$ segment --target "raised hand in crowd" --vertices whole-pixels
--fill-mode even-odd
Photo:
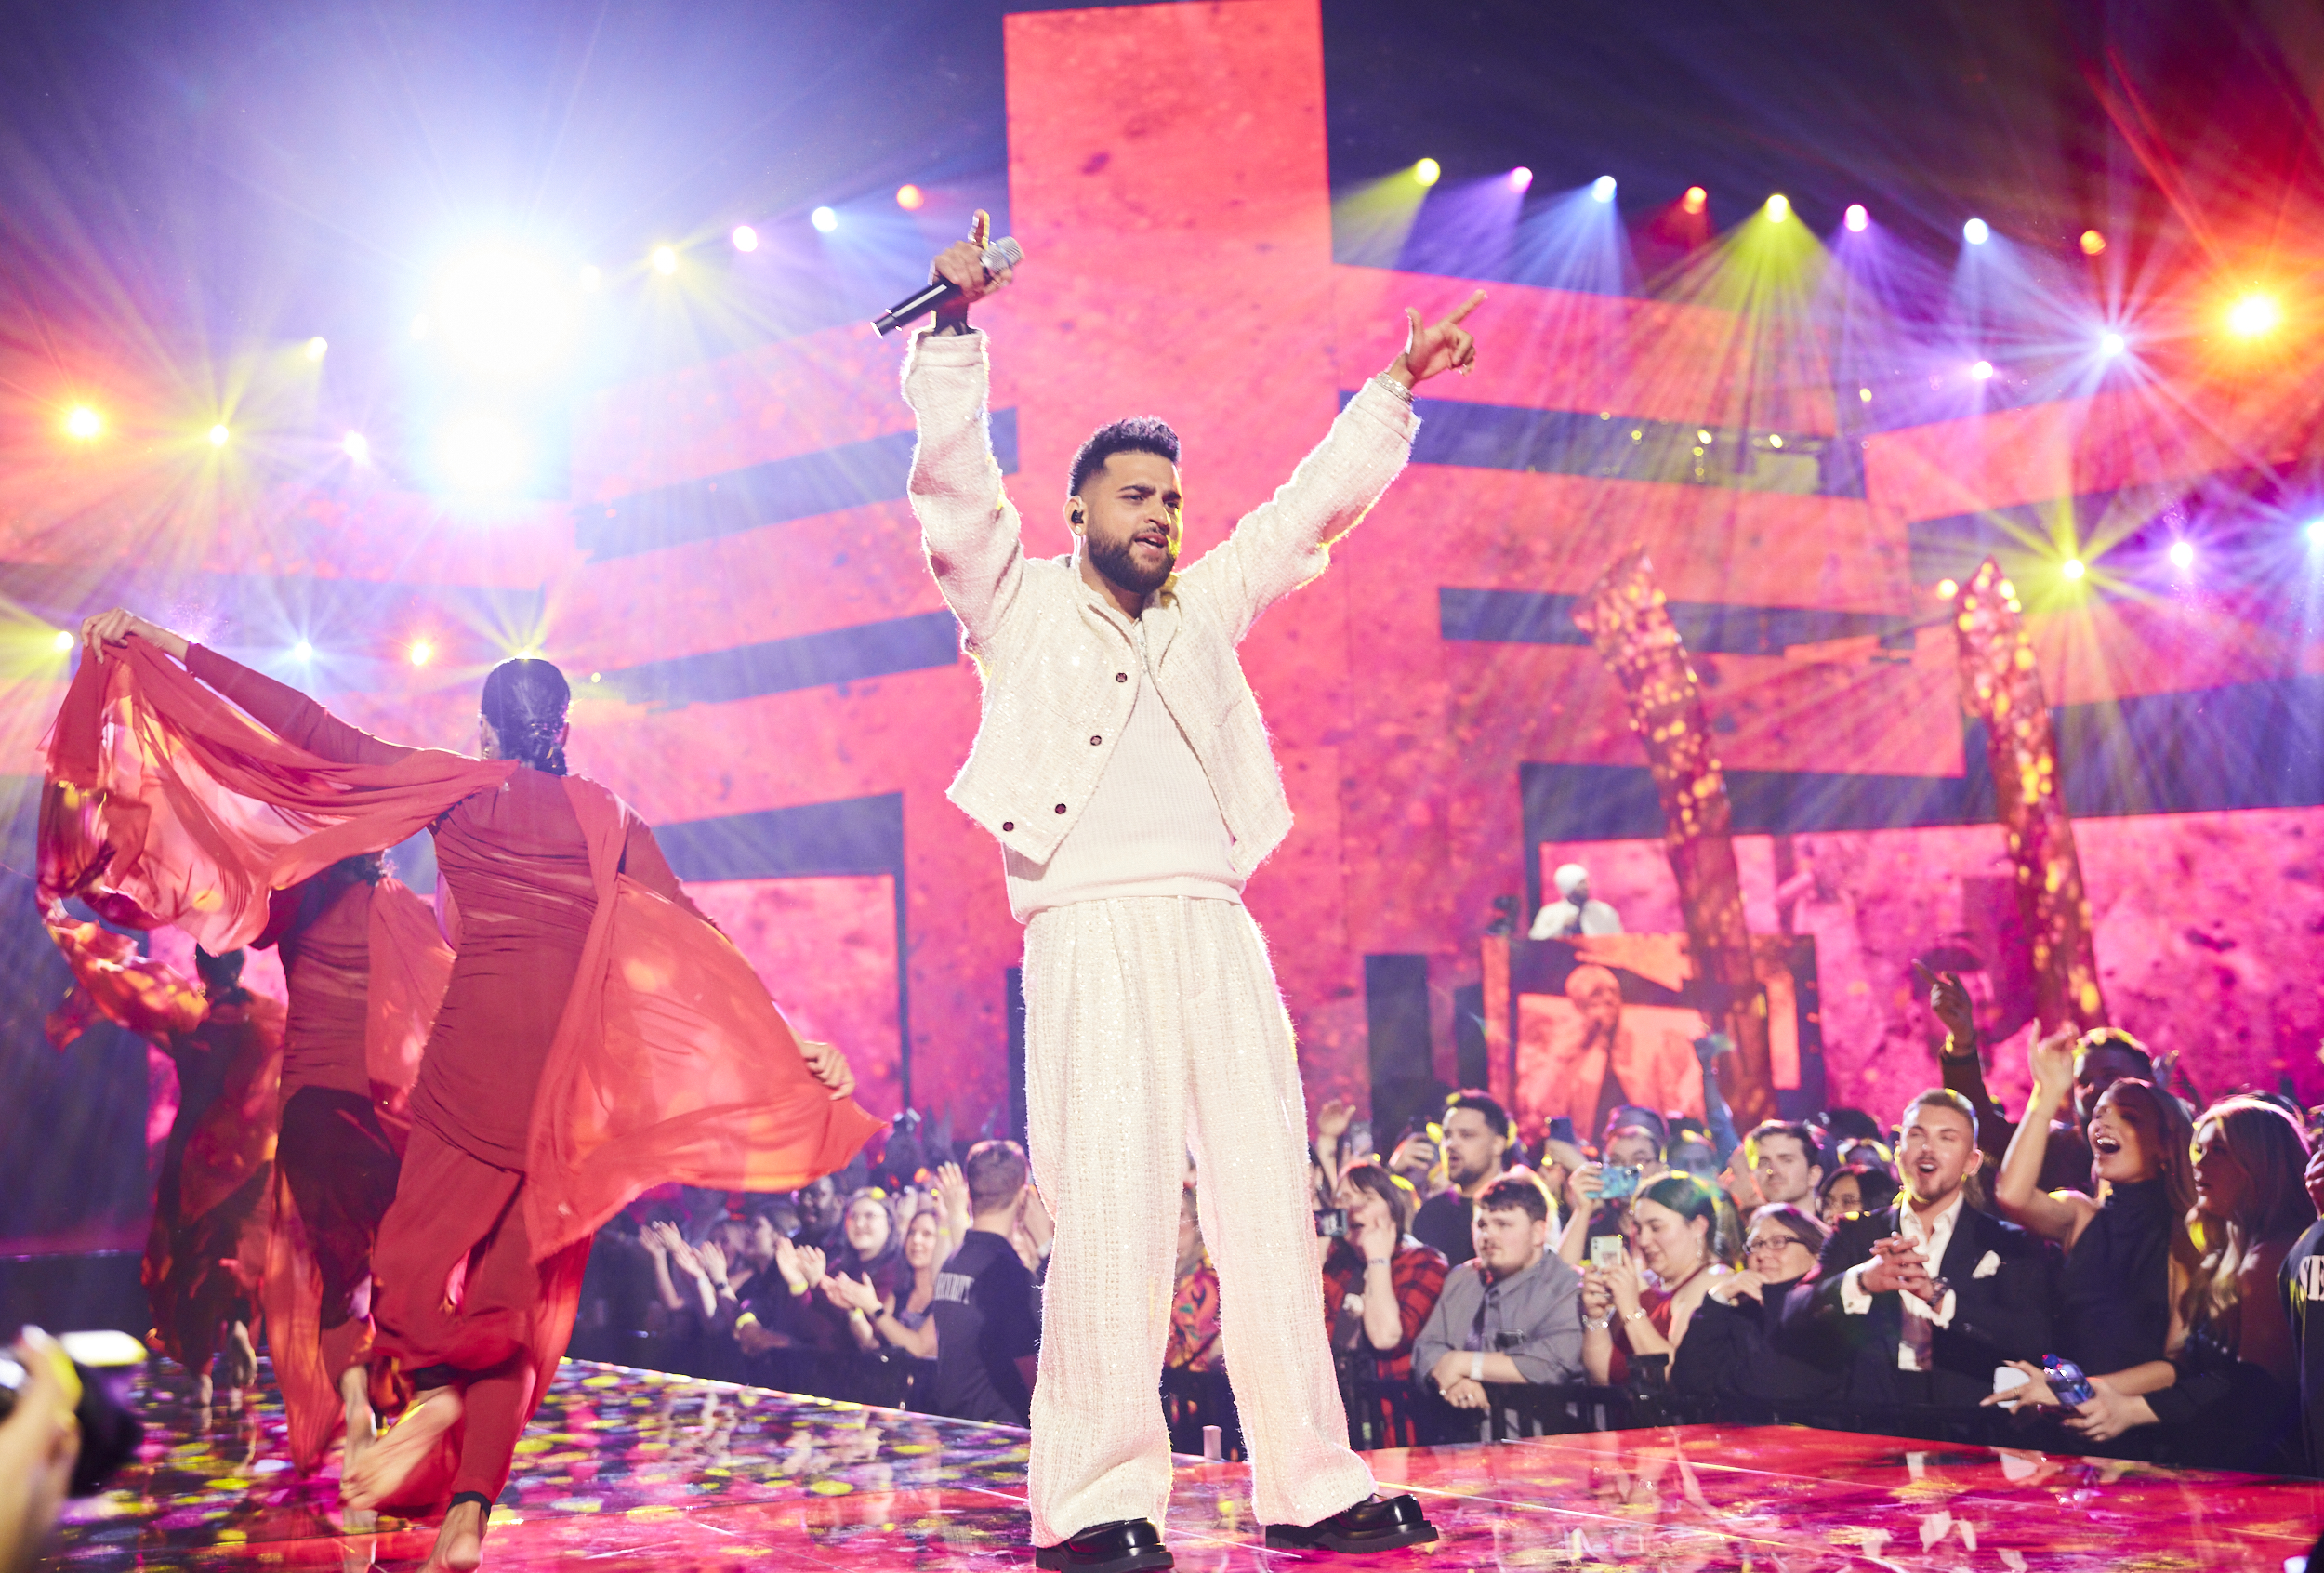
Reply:
[[[793,1240],[778,1231],[773,1247],[772,1266],[794,1296],[806,1292],[812,1285],[806,1277],[799,1257],[799,1248]]]
[[[861,1278],[852,1278],[843,1273],[827,1276],[824,1282],[824,1290],[829,1300],[840,1308],[876,1317],[884,1309],[884,1302],[867,1275]]]
[[[2032,1042],[2027,1053],[2034,1089],[2024,1118],[2030,1123],[2038,1117],[2044,1125],[2066,1107],[2075,1090],[2076,1049],[2080,1028],[2069,1022],[2053,1032]]]
[[[731,1296],[730,1267],[723,1250],[714,1240],[706,1240],[695,1250],[702,1267],[715,1293],[723,1296]]]
[[[697,1252],[670,1222],[661,1221],[651,1225],[640,1236],[656,1236],[668,1263],[693,1282],[701,1314],[706,1317],[716,1314],[716,1289]]]
[[[1725,1275],[1713,1281],[1706,1292],[1706,1297],[1730,1306],[1738,1299],[1748,1299],[1756,1303],[1764,1303],[1763,1291],[1766,1281],[1759,1272],[1749,1268]]]
[[[1977,1046],[1979,1039],[1971,996],[1958,973],[1953,972],[1934,972],[1916,960],[1915,969],[1929,986],[1929,1010],[1946,1029],[1953,1045],[1963,1052]]]
[[[823,1249],[812,1246],[800,1246],[796,1248],[795,1253],[798,1269],[806,1289],[812,1289],[822,1286],[827,1279],[827,1257]]]

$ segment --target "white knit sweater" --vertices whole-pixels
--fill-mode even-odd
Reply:
[[[1090,803],[1140,693],[1132,620],[1082,579],[1071,557],[1029,560],[986,433],[986,336],[919,333],[910,341],[903,386],[918,428],[908,491],[941,592],[963,626],[963,644],[983,674],[983,715],[969,758],[947,795],[1026,865],[1046,865]],[[1406,463],[1419,418],[1394,393],[1372,381],[1356,395],[1274,496],[1239,520],[1234,534],[1150,597],[1141,616],[1155,688],[1202,766],[1232,839],[1234,871],[1245,879],[1287,835],[1292,819],[1261,716],[1235,650],[1262,611],[1328,566],[1327,545],[1358,522]]]

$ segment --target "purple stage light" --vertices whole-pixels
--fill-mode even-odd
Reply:
[[[1520,165],[1512,169],[1507,176],[1507,181],[1511,190],[1520,192],[1526,191],[1533,181],[1533,172],[1527,167]]]
[[[1847,230],[1853,232],[1861,232],[1868,229],[1869,221],[1868,209],[1862,204],[1852,204],[1845,209],[1844,223]]]

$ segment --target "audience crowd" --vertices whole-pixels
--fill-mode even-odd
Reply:
[[[2014,1125],[1987,1094],[1964,998],[1950,976],[1935,980],[1932,1008],[1953,1033],[1934,1084],[1884,1123],[1858,1110],[1768,1122],[1738,1136],[1714,1094],[1707,1121],[1616,1104],[1589,1141],[1557,1124],[1529,1146],[1491,1095],[1463,1091],[1380,1150],[1346,1104],[1323,1105],[1313,1148],[1319,1306],[1358,1446],[1392,1446],[1676,1420],[1785,1421],[2186,1464],[2315,1474],[2324,1467],[2324,1316],[2309,1314],[2324,1285],[2324,1150],[2314,1120],[2286,1097],[2243,1092],[2197,1110],[2166,1086],[2144,1048],[2123,1033],[2057,1033],[2031,1048],[2032,1096]],[[1051,1227],[1017,1143],[988,1138],[957,1153],[907,1115],[877,1158],[786,1197],[668,1191],[640,1202],[598,1237],[574,1352],[626,1363],[987,1421],[1026,1424]],[[1238,1446],[1220,1332],[1219,1284],[1201,1234],[1198,1176],[1188,1169],[1160,1400],[1178,1447],[1199,1449],[1207,1424]],[[1699,1045],[1707,1074],[1725,1044]]]

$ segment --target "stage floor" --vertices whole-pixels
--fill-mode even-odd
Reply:
[[[1420,1492],[1445,1538],[1431,1549],[1364,1561],[1364,1566],[1454,1569],[1821,1568],[2279,1570],[2324,1527],[2324,1485],[1936,1446],[1796,1428],[1687,1427],[1374,1454],[1381,1486]],[[487,1569],[991,1569],[1026,1566],[1023,1433],[568,1361],[522,1445],[513,1503],[496,1510],[487,1540]],[[205,1429],[184,1399],[164,1387],[145,1393],[148,1444],[112,1494],[74,1506],[59,1559],[69,1569],[416,1567],[432,1540],[432,1528],[384,1519],[376,1534],[343,1536],[333,1479],[299,1482],[284,1463],[279,1406],[271,1392],[239,1414],[218,1409]],[[1261,1551],[1242,1466],[1182,1461],[1167,1531],[1182,1567],[1217,1573],[1357,1562]]]

